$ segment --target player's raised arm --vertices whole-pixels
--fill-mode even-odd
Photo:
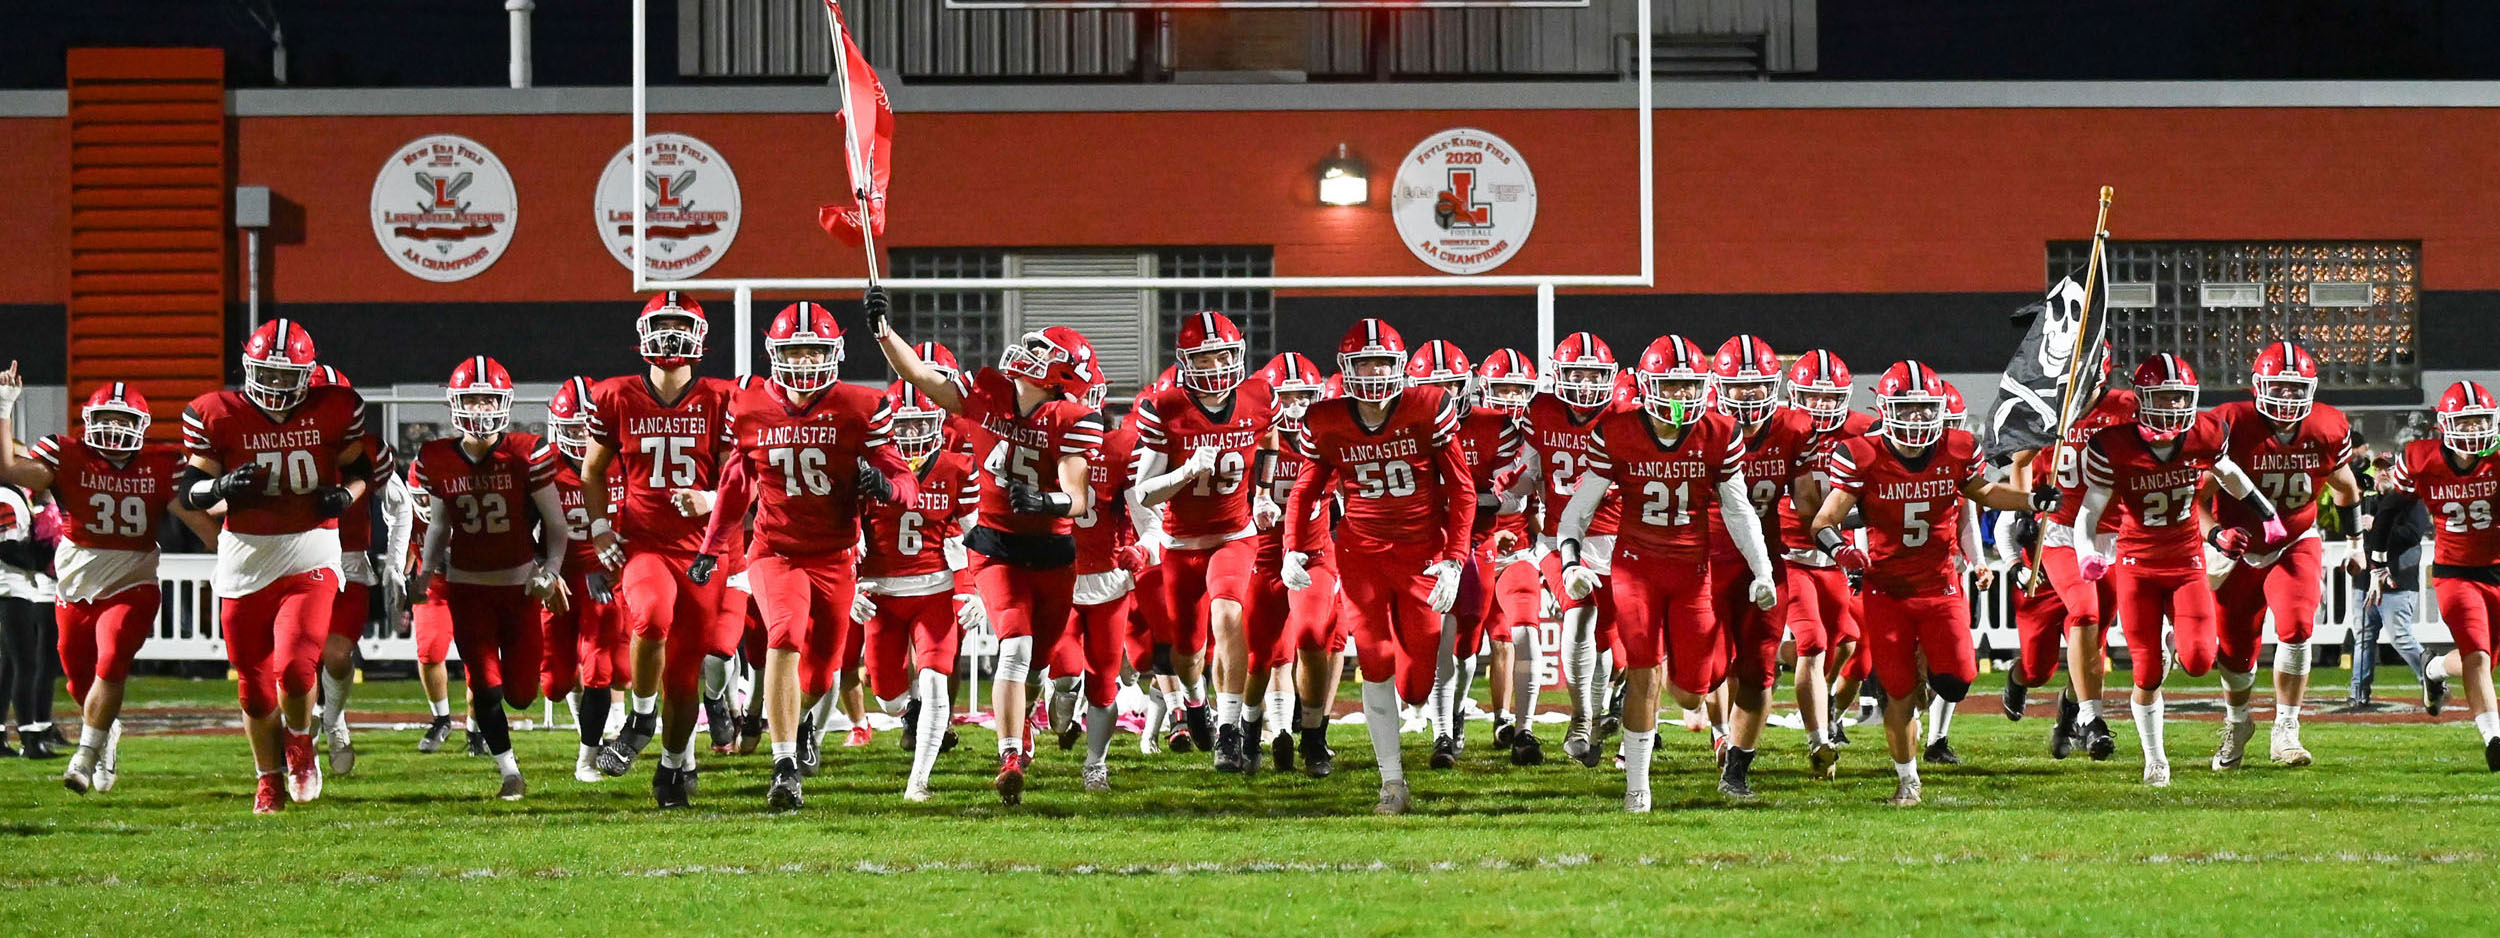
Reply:
[[[889,363],[900,379],[920,390],[942,409],[951,414],[961,415],[964,408],[962,399],[950,377],[922,360],[912,347],[890,326],[890,297],[882,287],[870,287],[863,296],[863,306],[869,330]]]

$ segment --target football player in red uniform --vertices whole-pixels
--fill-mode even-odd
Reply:
[[[917,473],[916,498],[910,502],[873,501],[864,506],[858,599],[852,617],[864,627],[864,656],[869,689],[886,712],[905,717],[904,745],[914,752],[904,797],[915,802],[930,799],[929,777],[951,731],[951,684],[965,623],[958,615],[969,597],[956,594],[956,577],[940,545],[976,505],[974,468],[969,456],[944,444],[945,412],[912,385],[897,381],[886,389],[886,405],[892,416],[892,446]]]
[[[351,480],[348,487],[356,499],[337,521],[341,543],[342,588],[334,599],[333,616],[321,651],[318,735],[326,739],[330,774],[345,775],[352,772],[356,756],[344,712],[353,685],[355,648],[373,614],[368,592],[378,587],[383,593],[382,611],[386,621],[405,605],[403,568],[408,558],[413,510],[407,486],[395,469],[395,455],[386,440],[375,438],[374,476],[365,480]],[[370,552],[373,539],[371,506],[378,503],[385,523],[383,564],[378,571]],[[334,366],[317,366],[310,379],[313,387],[335,385],[352,389],[352,382]]]
[[[663,806],[684,805],[697,784],[692,738],[700,707],[700,682],[706,658],[733,656],[743,626],[721,629],[721,585],[693,583],[687,575],[699,548],[722,466],[731,455],[725,417],[730,381],[694,375],[692,366],[703,356],[708,327],[699,302],[673,289],[650,299],[637,320],[638,352],[649,366],[646,373],[606,379],[592,385],[589,412],[590,443],[581,467],[586,477],[603,478],[614,468],[624,479],[624,501],[613,509],[604,486],[584,489],[593,549],[605,569],[617,576],[615,589],[632,635],[632,693],[625,725],[597,756],[597,768],[611,777],[623,776],[656,735],[663,730],[660,764],[653,776],[654,801]]]
[[[2092,539],[2075,538],[2079,572],[2088,582],[2109,574],[2114,581],[2115,608],[2133,661],[2134,691],[2131,704],[2145,752],[2144,783],[2165,788],[2171,778],[2162,729],[2165,706],[2160,690],[2167,671],[2160,623],[2169,618],[2182,672],[2200,677],[2216,665],[2216,615],[2195,500],[2209,472],[2232,497],[2248,502],[2260,530],[2217,527],[2209,542],[2226,557],[2235,555],[2255,538],[2277,543],[2283,536],[2282,523],[2266,497],[2226,453],[2229,428],[2213,415],[2197,413],[2198,381],[2191,366],[2175,354],[2159,353],[2142,362],[2132,377],[2138,392],[2137,420],[2099,430],[2087,444],[2084,467],[2087,488],[2076,517],[2075,532],[2097,531],[2101,517],[2115,505],[2127,515],[2115,539],[2114,555],[2103,555]]]
[[[462,654],[472,718],[501,774],[499,799],[516,802],[527,790],[512,747],[504,705],[524,710],[538,698],[544,637],[541,610],[563,613],[570,598],[561,572],[570,528],[555,485],[555,452],[534,435],[509,431],[513,381],[502,366],[487,356],[473,356],[456,367],[447,384],[451,423],[460,436],[427,442],[413,461],[413,479],[429,494],[427,539],[410,593],[422,592],[435,576],[444,579],[456,645]],[[533,544],[532,513],[538,538]]]
[[[1789,522],[1777,508],[1783,499],[1814,498],[1820,490],[1809,486],[1817,438],[1814,417],[1797,408],[1781,407],[1782,368],[1775,352],[1759,337],[1741,334],[1724,342],[1711,361],[1711,383],[1717,410],[1733,418],[1742,433],[1741,474],[1764,544],[1783,544],[1783,527]],[[1734,797],[1750,797],[1749,772],[1778,674],[1780,644],[1788,629],[1790,596],[1767,610],[1751,602],[1748,559],[1728,528],[1714,524],[1711,529],[1711,587],[1713,612],[1734,650],[1729,691],[1733,725],[1722,756],[1720,790]],[[1830,778],[1840,754],[1828,738],[1824,683],[1799,680],[1797,704],[1807,735],[1810,768],[1818,778]],[[1797,659],[1800,676],[1820,672],[1825,647],[1800,638]],[[1783,563],[1771,561],[1775,583],[1789,582]]]
[[[1086,791],[1109,791],[1108,749],[1116,726],[1120,667],[1132,603],[1152,599],[1137,597],[1134,573],[1145,565],[1144,551],[1137,547],[1128,494],[1138,441],[1136,420],[1108,428],[1089,472],[1093,509],[1075,521],[1076,573],[1071,621],[1048,657],[1052,688],[1050,720],[1059,729],[1061,749],[1069,748],[1080,735],[1088,742],[1081,777]],[[1084,399],[1085,406],[1109,420],[1101,408],[1109,390],[1107,380],[1098,374]],[[1081,701],[1084,711],[1080,728],[1076,712]]]
[[[1261,747],[1272,753],[1277,769],[1292,770],[1295,766],[1301,676],[1297,666],[1303,643],[1296,617],[1297,610],[1321,603],[1322,599],[1286,590],[1282,582],[1283,530],[1280,508],[1273,518],[1253,518],[1263,522],[1252,538],[1256,551],[1244,612],[1245,632],[1268,637],[1266,648],[1252,647],[1252,656],[1270,669],[1260,725],[1269,738],[1245,739],[1245,763],[1256,760]],[[1287,441],[1299,430],[1301,416],[1322,389],[1322,378],[1309,358],[1290,352],[1275,356],[1256,374],[1274,393],[1278,434]],[[1281,506],[1287,497],[1279,494],[1300,470],[1300,457],[1288,447],[1275,452],[1269,478],[1259,480],[1257,502]]]
[[[1286,515],[1288,548],[1281,575],[1289,589],[1311,589],[1308,553],[1322,545],[1318,508],[1329,493],[1343,498],[1345,518],[1335,543],[1342,615],[1351,619],[1359,660],[1365,721],[1382,775],[1377,812],[1401,815],[1411,803],[1399,751],[1400,703],[1423,704],[1432,689],[1447,616],[1456,603],[1474,509],[1474,488],[1456,440],[1462,403],[1436,387],[1405,388],[1407,348],[1395,329],[1376,319],[1363,319],[1340,340],[1339,363],[1347,398],[1309,407],[1297,445],[1307,461],[1294,485]]]
[[[599,564],[591,546],[582,462],[589,446],[588,409],[591,381],[576,376],[559,385],[548,405],[547,436],[555,451],[554,480],[567,521],[568,545],[562,568],[570,601],[562,612],[550,611],[545,619],[546,643],[541,690],[550,699],[570,696],[579,734],[575,780],[591,784],[607,778],[595,767],[619,680],[630,672],[628,644],[610,576]],[[622,480],[612,468],[601,484],[610,491],[610,506],[623,502]]]
[[[2226,452],[2280,511],[2285,540],[2250,542],[2225,569],[2215,595],[2219,617],[2217,664],[2226,693],[2226,724],[2215,768],[2237,768],[2255,728],[2248,711],[2265,620],[2271,612],[2277,643],[2273,660],[2274,719],[2270,734],[2269,757],[2277,765],[2302,766],[2313,760],[2299,737],[2300,721],[2311,662],[2309,646],[2324,591],[2323,544],[2319,529],[2319,491],[2327,490],[2340,510],[2330,514],[2336,528],[2326,533],[2347,542],[2347,573],[2360,573],[2362,564],[2356,506],[2361,492],[2350,465],[2352,429],[2340,409],[2315,401],[2319,365],[2301,346],[2287,341],[2271,343],[2259,353],[2251,371],[2252,400],[2223,403],[2213,411],[2229,428]],[[2221,500],[2215,504],[2215,525],[2225,530],[2253,531],[2261,519],[2250,518],[2237,501]]]
[[[1688,339],[1670,334],[1652,342],[1633,370],[1642,395],[1640,409],[1612,411],[1595,422],[1587,461],[1557,524],[1565,596],[1582,600],[1594,593],[1600,577],[1581,561],[1581,543],[1609,490],[1620,487],[1638,507],[1619,527],[1609,597],[1623,649],[1627,691],[1624,716],[1625,809],[1636,814],[1651,810],[1650,771],[1654,753],[1662,671],[1680,704],[1691,709],[1726,679],[1729,659],[1725,624],[1714,613],[1708,513],[1715,509],[1741,562],[1745,597],[1754,610],[1767,613],[1776,603],[1775,576],[1741,470],[1742,432],[1733,417],[1707,409],[1712,360]]]
[[[1438,677],[1427,710],[1436,742],[1428,765],[1436,769],[1453,768],[1465,745],[1464,707],[1470,695],[1477,658],[1493,616],[1490,568],[1504,508],[1501,495],[1492,488],[1496,472],[1517,462],[1522,450],[1517,422],[1507,410],[1482,406],[1469,390],[1475,372],[1462,350],[1443,339],[1428,342],[1410,358],[1407,369],[1411,387],[1436,386],[1462,403],[1457,443],[1475,486],[1475,508],[1467,564],[1462,570],[1459,595],[1437,671]],[[1519,535],[1514,530],[1504,544],[1515,545]],[[1509,516],[1520,518],[1515,500]]]
[[[1338,579],[1333,547],[1334,498],[1317,498],[1310,501],[1307,532],[1315,549],[1306,552],[1303,575],[1313,583],[1309,588],[1285,591],[1286,621],[1282,643],[1290,649],[1297,714],[1292,728],[1298,739],[1294,751],[1306,776],[1323,779],[1333,773],[1333,750],[1327,745],[1326,734],[1341,676],[1349,620],[1338,615]],[[1297,353],[1283,353],[1270,363],[1271,384],[1277,391],[1280,436],[1297,441],[1310,408],[1321,401],[1343,396],[1341,376],[1320,381],[1315,364]],[[1309,460],[1290,443],[1279,450],[1272,485],[1276,502],[1288,505]],[[1277,583],[1284,587],[1283,556],[1293,548],[1284,536],[1290,525],[1280,523],[1276,529],[1276,556],[1262,562],[1262,578],[1272,562]],[[1280,747],[1276,757],[1280,767],[1292,764]]]
[[[699,585],[710,581],[734,529],[743,525],[749,500],[755,508],[747,580],[768,632],[761,678],[774,767],[766,801],[773,810],[793,810],[804,805],[799,748],[815,743],[816,729],[799,716],[831,692],[852,637],[858,528],[864,499],[909,506],[918,498],[918,479],[903,456],[889,444],[891,414],[883,395],[870,388],[841,383],[838,372],[844,353],[842,331],[824,306],[802,302],[779,311],[764,335],[771,369],[769,382],[742,380],[728,402],[728,431],[734,447],[732,461],[689,578]]]
[[[1102,419],[1079,402],[1098,374],[1090,343],[1072,328],[1052,327],[1026,334],[1002,358],[1001,368],[960,373],[950,381],[929,368],[888,325],[890,302],[882,290],[871,288],[864,302],[871,327],[896,373],[944,409],[979,422],[973,436],[982,469],[977,524],[965,536],[982,605],[1001,642],[994,697],[998,715],[1000,768],[993,785],[1005,804],[1020,804],[1030,758],[1023,747],[1031,698],[1027,684],[1035,648],[1051,649],[1068,622],[1075,582],[1073,520],[1091,510],[1089,461],[1104,440]]]
[[[1486,637],[1492,650],[1489,687],[1496,723],[1495,744],[1520,765],[1542,763],[1542,753],[1530,729],[1539,689],[1542,637],[1539,631],[1544,614],[1543,579],[1536,560],[1532,512],[1535,507],[1535,485],[1524,472],[1504,472],[1508,467],[1487,467],[1488,482],[1512,481],[1508,488],[1495,491],[1498,502],[1493,531],[1478,562],[1487,573],[1491,596]],[[1537,391],[1537,372],[1532,359],[1516,349],[1498,349],[1478,364],[1476,405],[1505,413],[1514,426],[1518,466],[1532,458],[1520,420]]]
[[[2442,682],[2453,676],[2462,681],[2472,722],[2481,736],[2488,770],[2500,773],[2500,704],[2494,696],[2492,632],[2500,617],[2500,525],[2495,525],[2494,505],[2500,505],[2500,461],[2490,458],[2500,447],[2500,400],[2478,383],[2458,382],[2445,391],[2437,407],[2438,439],[2410,441],[2401,452],[2381,498],[2420,501],[2434,520],[2432,584],[2442,619],[2450,629],[2456,649],[2430,664],[2429,679]]]
[[[1966,505],[1960,513],[1960,522],[1955,531],[1957,548],[1953,553],[1958,572],[1970,575],[1975,592],[1984,593],[1993,588],[1995,571],[1986,561],[1979,524],[1980,508]],[[1958,702],[1931,695],[1927,703],[1926,742],[1922,760],[1930,763],[1956,765],[1962,761],[1949,742],[1950,727],[1958,710]],[[1938,384],[1944,399],[1945,426],[1952,429],[1968,430],[1967,402],[1955,385],[1939,377]]]
[[[425,585],[425,592],[410,594],[408,607],[418,680],[431,712],[431,722],[417,744],[419,753],[430,754],[439,751],[451,729],[448,662],[452,639],[448,600],[442,580],[438,576]],[[404,565],[393,573],[404,582],[415,573],[416,553],[427,533],[431,496],[413,484],[413,475],[402,484],[407,484],[414,513],[411,544],[406,548]],[[484,744],[474,723],[466,729],[469,755],[483,755]]]
[[[1562,746],[1566,754],[1588,767],[1597,766],[1605,738],[1613,729],[1614,719],[1602,717],[1610,699],[1609,675],[1620,662],[1609,660],[1615,637],[1604,577],[1609,571],[1621,499],[1602,500],[1580,545],[1580,564],[1602,579],[1587,597],[1570,597],[1564,588],[1558,538],[1561,514],[1595,447],[1592,437],[1597,420],[1616,404],[1618,368],[1609,346],[1593,334],[1579,331],[1559,341],[1551,356],[1552,391],[1530,400],[1521,418],[1530,457],[1523,465],[1526,475],[1538,479],[1544,527],[1538,545],[1545,592],[1559,603],[1563,676],[1572,694],[1573,716]],[[1516,760],[1541,761],[1541,745],[1532,732],[1523,737],[1514,734]],[[1495,479],[1495,489],[1507,491],[1514,480],[1506,476]]]
[[[1138,437],[1131,499],[1141,507],[1164,507],[1163,590],[1159,600],[1176,627],[1174,666],[1184,684],[1197,683],[1211,636],[1217,702],[1213,719],[1213,765],[1220,772],[1256,771],[1244,749],[1259,746],[1258,711],[1245,708],[1244,701],[1264,694],[1268,678],[1264,648],[1272,648],[1276,636],[1245,634],[1242,612],[1256,555],[1257,520],[1273,525],[1277,506],[1253,493],[1274,452],[1274,392],[1264,381],[1246,376],[1245,339],[1230,318],[1208,310],[1184,319],[1176,341],[1179,386],[1142,395],[1133,416]],[[1185,714],[1194,736],[1202,736],[1209,717],[1203,706],[1192,706]]]
[[[1858,654],[1861,636],[1858,599],[1845,573],[1814,542],[1810,522],[1828,489],[1827,456],[1838,443],[1874,431],[1876,424],[1869,414],[1849,409],[1853,378],[1843,358],[1827,350],[1816,349],[1799,355],[1789,370],[1787,385],[1788,406],[1808,416],[1814,434],[1805,446],[1805,470],[1796,483],[1800,490],[1782,498],[1778,506],[1782,548],[1787,577],[1784,593],[1788,628],[1795,640],[1797,700],[1825,699],[1825,737],[1836,746],[1847,746],[1843,708],[1854,711],[1861,681],[1870,673],[1870,658]]]
[[[213,546],[217,541],[216,525],[208,516],[175,502],[176,484],[185,460],[179,447],[145,442],[152,418],[145,398],[136,388],[118,381],[99,386],[80,409],[80,435],[50,435],[37,441],[25,458],[14,453],[11,414],[23,387],[15,362],[0,377],[0,481],[35,493],[48,489],[70,517],[52,564],[58,575],[58,649],[73,701],[80,705],[82,730],[77,748],[63,774],[64,786],[76,793],[111,790],[116,784],[123,685],[133,659],[152,631],[159,605],[157,529],[168,512]]]
[[[2105,615],[2115,610],[2114,580],[2086,581],[2080,575],[2074,544],[2081,535],[2072,526],[2085,492],[2083,466],[2086,443],[2101,429],[2134,420],[2137,403],[2135,391],[2111,386],[2112,354],[2104,342],[2096,377],[2058,443],[2039,451],[2014,454],[2011,472],[2032,488],[2037,532],[2036,562],[2014,566],[2021,592],[2016,609],[2020,650],[2014,670],[2009,672],[2002,706],[2009,719],[2020,719],[2028,689],[2045,685],[2056,673],[2061,646],[2069,675],[2051,737],[2051,755],[2062,760],[2079,744],[2094,761],[2108,760],[2114,752],[2114,739],[2100,707],[2106,672]],[[2122,514],[2106,513],[2098,531],[2090,533],[2103,556],[2112,550]],[[2008,512],[2001,518],[2000,551],[2017,540],[2012,526],[2020,513]]]
[[[242,390],[213,392],[195,399],[184,414],[184,443],[190,459],[180,483],[180,498],[195,511],[226,503],[213,586],[221,602],[220,620],[259,774],[254,811],[274,814],[290,799],[307,802],[321,795],[321,774],[312,743],[312,700],[321,647],[331,622],[341,563],[335,520],[356,500],[347,482],[371,477],[375,458],[363,401],[352,389],[309,385],[316,362],[312,338],[289,319],[264,322],[245,344]]]
[[[1938,698],[1959,702],[1977,674],[1966,597],[1962,596],[1956,556],[1977,547],[1960,534],[1966,498],[1984,507],[2011,510],[2028,506],[2028,491],[1986,479],[1978,443],[1967,431],[1947,426],[1945,395],[1938,376],[1922,362],[1904,361],[1889,368],[1875,386],[1883,432],[1842,441],[1830,454],[1826,469],[1831,490],[1813,519],[1815,541],[1842,569],[1862,573],[1864,631],[1876,678],[1887,693],[1884,712],[1887,747],[1898,778],[1891,804],[1918,805],[1923,790],[1917,771],[1917,690],[1923,655],[1927,686]],[[1839,527],[1853,507],[1865,518],[1865,548],[1851,542]]]

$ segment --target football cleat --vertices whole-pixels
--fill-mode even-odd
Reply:
[[[92,770],[86,765],[92,756],[83,750],[74,755],[65,769],[61,778],[64,785],[69,791],[81,795],[87,794],[93,787]]]
[[[1639,814],[1648,813],[1652,810],[1653,796],[1649,790],[1631,791],[1627,790],[1624,797],[1624,810],[1628,813]]]
[[[941,739],[940,753],[952,752],[960,743],[960,738],[956,731],[950,727],[943,732]]]
[[[1511,751],[1511,763],[1518,766],[1531,766],[1541,764],[1544,760],[1541,740],[1531,731],[1523,728],[1513,736]]]
[[[1949,738],[1939,738],[1926,747],[1922,756],[1924,761],[1931,764],[1952,765],[1962,764],[1962,760],[1950,745]]]
[[[2004,687],[2001,702],[2001,710],[2009,721],[2020,722],[2023,718],[2026,705],[2028,688],[2013,679],[2009,672]]]
[[[908,782],[904,795],[905,800],[916,803],[924,803],[930,801],[933,796],[932,790],[925,781]]]
[[[1296,749],[1294,737],[1290,732],[1280,732],[1273,737],[1270,747],[1276,770],[1288,772],[1295,770],[1295,761]]]
[[[855,748],[867,746],[872,743],[874,734],[873,728],[862,722],[854,723],[846,738],[844,744],[845,748]]]
[[[768,808],[774,811],[788,811],[800,809],[804,803],[800,769],[795,759],[783,759],[776,761],[772,771],[772,779],[767,794]]]
[[[2426,712],[2432,716],[2438,716],[2442,711],[2449,696],[2449,684],[2446,678],[2426,679],[2424,683],[2424,704]]]
[[[1248,724],[1243,727],[1242,770],[1245,777],[1255,775],[1262,770],[1266,748],[1258,743],[1259,734],[1256,724]]]
[[[1047,722],[1048,712],[1047,699],[1036,699],[1027,715],[1023,727],[1020,753],[1028,764],[1035,751],[1035,742],[1037,730]]]
[[[2170,766],[2166,760],[2149,762],[2145,764],[2143,772],[2143,781],[2146,786],[2157,788],[2168,788],[2171,782],[2171,771]]]
[[[573,775],[578,782],[587,783],[595,783],[603,781],[607,776],[600,772],[597,765],[598,746],[582,745],[579,749]]]
[[[1240,773],[1244,771],[1243,741],[1239,726],[1229,723],[1217,728],[1212,760],[1215,770],[1224,773]]]
[[[1190,742],[1199,750],[1210,750],[1214,743],[1214,730],[1210,708],[1203,704],[1185,707],[1185,717],[1184,721]],[[1175,747],[1175,751],[1189,751]]]
[[[1087,765],[1082,768],[1081,778],[1084,789],[1089,792],[1101,793],[1110,791],[1109,772],[1107,765]]]
[[[490,757],[482,732],[472,729],[465,731],[466,741],[465,754],[472,757]]]
[[[1812,777],[1818,780],[1829,781],[1836,779],[1836,767],[1840,759],[1840,750],[1833,744],[1826,742],[1809,749],[1809,762]]]
[[[737,755],[752,755],[763,741],[765,734],[765,721],[761,714],[752,714],[738,718],[737,724],[738,734]],[[855,730],[864,729],[864,725],[855,726]]]
[[[1384,781],[1381,785],[1375,807],[1375,813],[1386,816],[1402,815],[1408,812],[1411,806],[1411,797],[1408,784],[1402,780],[1397,781]]]
[[[2115,747],[2115,737],[2104,719],[2097,718],[2083,727],[2081,741],[2089,758],[2095,761],[2106,761],[2114,755]]]
[[[1915,807],[1923,802],[1923,784],[1920,779],[1913,777],[1899,777],[1896,783],[1896,790],[1886,803],[1893,807]]]
[[[98,792],[111,792],[118,781],[118,746],[122,736],[122,724],[117,720],[111,725],[105,747],[93,771],[94,790]]]
[[[628,773],[636,760],[652,741],[658,717],[655,713],[630,715],[617,735],[603,746],[597,758],[597,767],[604,774],[611,777],[620,777]]]
[[[1020,753],[1001,754],[999,770],[994,780],[994,787],[1002,803],[1008,805],[1019,805],[1026,783],[1024,762]]]
[[[1299,740],[1299,755],[1303,764],[1304,774],[1313,779],[1328,778],[1333,771],[1333,751],[1326,743],[1324,728],[1305,728]]]
[[[499,788],[496,797],[500,800],[509,802],[522,800],[526,792],[526,784],[522,775],[515,773],[502,776]]]
[[[1053,690],[1048,696],[1048,724],[1057,735],[1058,746],[1062,751],[1072,749],[1075,742],[1082,737],[1083,731],[1076,717],[1076,709],[1080,696],[1072,691]]]
[[[2247,743],[2252,740],[2256,730],[2253,721],[2244,720],[2236,722],[2225,720],[2220,731],[2220,743],[2211,761],[2211,768],[2215,771],[2224,771],[2240,768],[2243,764]]]
[[[803,776],[812,777],[821,770],[821,735],[816,728],[812,719],[802,719],[799,729],[797,745],[797,760]]]
[[[1187,753],[1192,751],[1194,746],[1194,740],[1187,729],[1176,727],[1169,731],[1164,742],[1164,748],[1168,751],[1174,753]]]
[[[1724,734],[1713,732],[1711,736],[1711,743],[1714,759],[1714,767],[1724,769],[1728,761],[1728,755],[1732,745],[1730,737]]]
[[[1585,736],[1566,736],[1563,745],[1563,749],[1566,756],[1589,768],[1596,768],[1601,758],[1600,749]]]
[[[2079,705],[2071,696],[2061,696],[2056,720],[2050,742],[2050,752],[2054,759],[2063,760],[2070,756],[2078,740],[2080,733],[2077,723],[2079,716]]]
[[[663,766],[656,769],[653,776],[652,789],[656,805],[663,809],[689,807],[692,792],[683,770]]]
[[[1436,738],[1427,765],[1436,770],[1453,768],[1457,762],[1456,744],[1452,737],[1444,735]]]
[[[700,780],[700,768],[690,760],[688,764],[681,772],[680,777],[685,795],[689,799],[699,794]]]
[[[2491,772],[2500,772],[2500,737],[2486,740],[2484,749],[2487,767]]]
[[[1505,720],[1498,723],[1493,738],[1494,743],[1497,748],[1508,749],[1514,745],[1514,737],[1517,729],[1515,725]]]
[[[446,740],[450,731],[450,716],[434,716],[424,735],[416,745],[420,753],[430,754],[438,751]]]
[[[319,798],[323,789],[320,764],[313,750],[312,741],[309,735],[290,732],[286,732],[284,748],[287,768],[287,793],[290,799],[297,802],[308,802]]]
[[[2312,754],[2302,745],[2297,725],[2289,725],[2278,722],[2271,729],[2269,750],[2270,760],[2275,764],[2288,767],[2309,766],[2313,761]]]
[[[731,713],[726,695],[718,697],[705,697],[702,701],[702,710],[710,737],[712,751],[716,754],[728,754],[736,748],[739,736],[736,719]]]
[[[1753,750],[1742,749],[1731,747],[1727,752],[1722,768],[1718,789],[1722,794],[1739,799],[1751,799],[1757,797],[1749,784],[1749,770],[1756,754]]]
[[[917,736],[917,728],[922,710],[922,702],[915,696],[906,704],[902,717],[903,725],[898,737],[898,747],[908,752],[913,750]]]
[[[328,744],[329,774],[336,776],[346,776],[351,774],[356,763],[357,753],[351,741],[347,727],[341,725],[332,729],[329,735]]]
[[[258,775],[253,808],[253,813],[260,815],[279,813],[287,803],[287,798],[278,775],[274,773]]]

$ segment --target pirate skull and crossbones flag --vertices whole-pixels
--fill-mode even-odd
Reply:
[[[2011,321],[2027,330],[2000,378],[1998,398],[1990,422],[1989,452],[2001,463],[2016,452],[2042,448],[2060,437],[2067,420],[2061,418],[2060,407],[2077,408],[2099,379],[2108,321],[2105,282],[2087,291],[2082,281],[2087,271],[2071,271],[2048,290],[2044,297],[2015,311]],[[2070,399],[2065,388],[2070,375],[2083,386]],[[2080,363],[2072,360],[2078,353],[2085,357]],[[2092,308],[2086,313],[2087,294]]]

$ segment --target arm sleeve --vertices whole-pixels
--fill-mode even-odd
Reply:
[[[1303,439],[1305,463],[1289,492],[1285,523],[1287,549],[1308,554],[1317,550],[1320,530],[1325,527],[1325,521],[1314,519],[1315,511],[1333,488],[1333,467],[1323,460],[1312,458],[1306,435]]]
[[[1558,539],[1573,540],[1585,538],[1589,527],[1611,485],[1607,477],[1595,471],[1587,471],[1574,484],[1572,497],[1565,505],[1557,522]]]
[[[569,521],[561,505],[561,499],[557,486],[549,482],[532,488],[530,497],[538,512],[540,524],[541,550],[540,566],[545,575],[554,576],[560,575],[570,536]]]
[[[1464,455],[1452,432],[1437,432],[1436,466],[1445,487],[1442,526],[1442,559],[1463,564],[1466,559],[1478,504],[1472,477],[1465,463]],[[1445,427],[1455,428],[1455,409],[1445,409]]]
[[[700,553],[717,555],[723,551],[734,530],[743,524],[753,496],[753,481],[745,458],[732,457],[719,481],[714,509],[709,515],[700,549]]]
[[[2014,531],[2020,512],[2012,511],[1999,512],[1994,528],[1994,540],[1996,559],[2010,566],[2019,561],[2019,549],[2015,542]]]
[[[376,497],[382,512],[385,539],[384,562],[395,577],[405,570],[411,545],[411,533],[414,517],[414,507],[409,488],[396,472],[379,481],[380,491]]]
[[[1157,506],[1175,495],[1190,479],[1183,469],[1169,466],[1169,457],[1158,448],[1150,447],[1141,435],[1131,469],[1132,477],[1139,480],[1131,489],[1130,501],[1142,506]]]
[[[1755,579],[1769,579],[1773,573],[1764,539],[1761,521],[1750,500],[1746,482],[1741,472],[1734,472],[1723,478],[1717,487],[1718,511],[1729,535]]]
[[[1985,565],[1986,561],[1978,516],[1981,508],[1977,504],[1966,501],[1961,507],[1959,526],[1963,559],[1967,568],[1975,570]]]
[[[430,575],[440,576],[447,571],[447,549],[450,526],[450,510],[447,498],[436,497],[429,499],[427,508],[428,524],[421,559],[422,569]]]

